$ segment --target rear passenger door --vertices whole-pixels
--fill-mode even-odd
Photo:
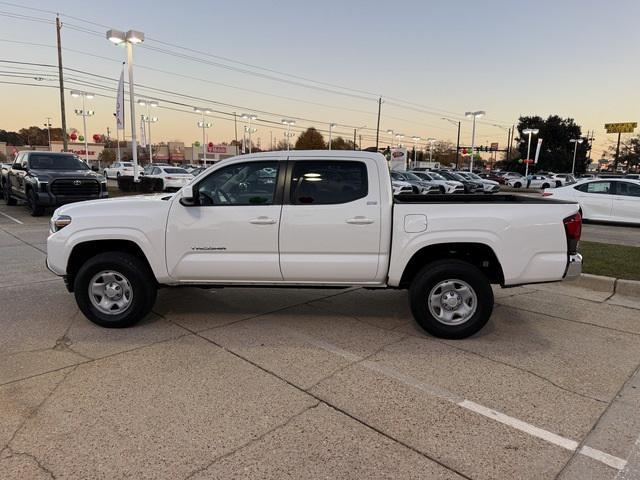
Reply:
[[[640,184],[622,181],[613,182],[616,188],[616,195],[613,204],[613,214],[614,220],[628,222],[632,222],[636,223],[640,222]]]
[[[612,215],[614,197],[614,182],[607,180],[598,181],[581,184],[575,187],[576,193],[576,198],[583,210],[585,219],[596,220],[609,220]]]
[[[280,265],[284,281],[307,283],[358,283],[375,282],[378,267],[381,227],[380,192],[376,163],[370,159],[316,160],[291,156],[289,160],[280,229]]]

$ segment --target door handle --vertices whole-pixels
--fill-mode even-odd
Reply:
[[[253,218],[249,220],[249,223],[253,224],[264,225],[269,225],[277,223],[276,219],[264,216],[260,216],[260,217]]]
[[[362,216],[355,216],[357,217],[350,218],[345,220],[346,223],[351,224],[362,225],[375,223],[373,219]]]

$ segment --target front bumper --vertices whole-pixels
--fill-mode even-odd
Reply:
[[[582,270],[582,255],[578,253],[573,255],[569,255],[569,257],[566,271],[564,276],[564,280],[574,280],[580,277]]]
[[[108,198],[108,194],[107,191],[102,191],[97,195],[86,196],[80,195],[54,195],[48,192],[38,192],[38,204],[47,207],[56,207],[70,203],[104,198]]]

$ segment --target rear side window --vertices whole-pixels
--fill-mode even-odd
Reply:
[[[596,182],[591,182],[579,185],[575,187],[577,190],[588,193],[599,194],[609,194],[613,193],[612,188],[611,182],[607,181],[600,181]]]
[[[352,161],[302,161],[295,164],[291,181],[290,192],[290,200],[292,204],[301,205],[312,204],[316,205],[339,204],[351,202],[367,196],[368,192],[368,181],[366,165],[362,162]]]

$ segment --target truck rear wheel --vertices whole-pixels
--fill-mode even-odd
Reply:
[[[74,284],[74,291],[77,304],[84,315],[95,324],[109,328],[121,328],[131,326],[143,318],[149,313],[155,302],[157,291],[155,279],[146,264],[137,257],[123,252],[114,251],[102,253],[86,261],[77,273]]]
[[[492,312],[494,301],[493,292],[486,276],[476,267],[466,262],[452,259],[436,261],[427,265],[416,275],[409,290],[412,313],[418,324],[427,332],[437,337],[449,339],[460,339],[468,337],[479,331],[488,321]]]

